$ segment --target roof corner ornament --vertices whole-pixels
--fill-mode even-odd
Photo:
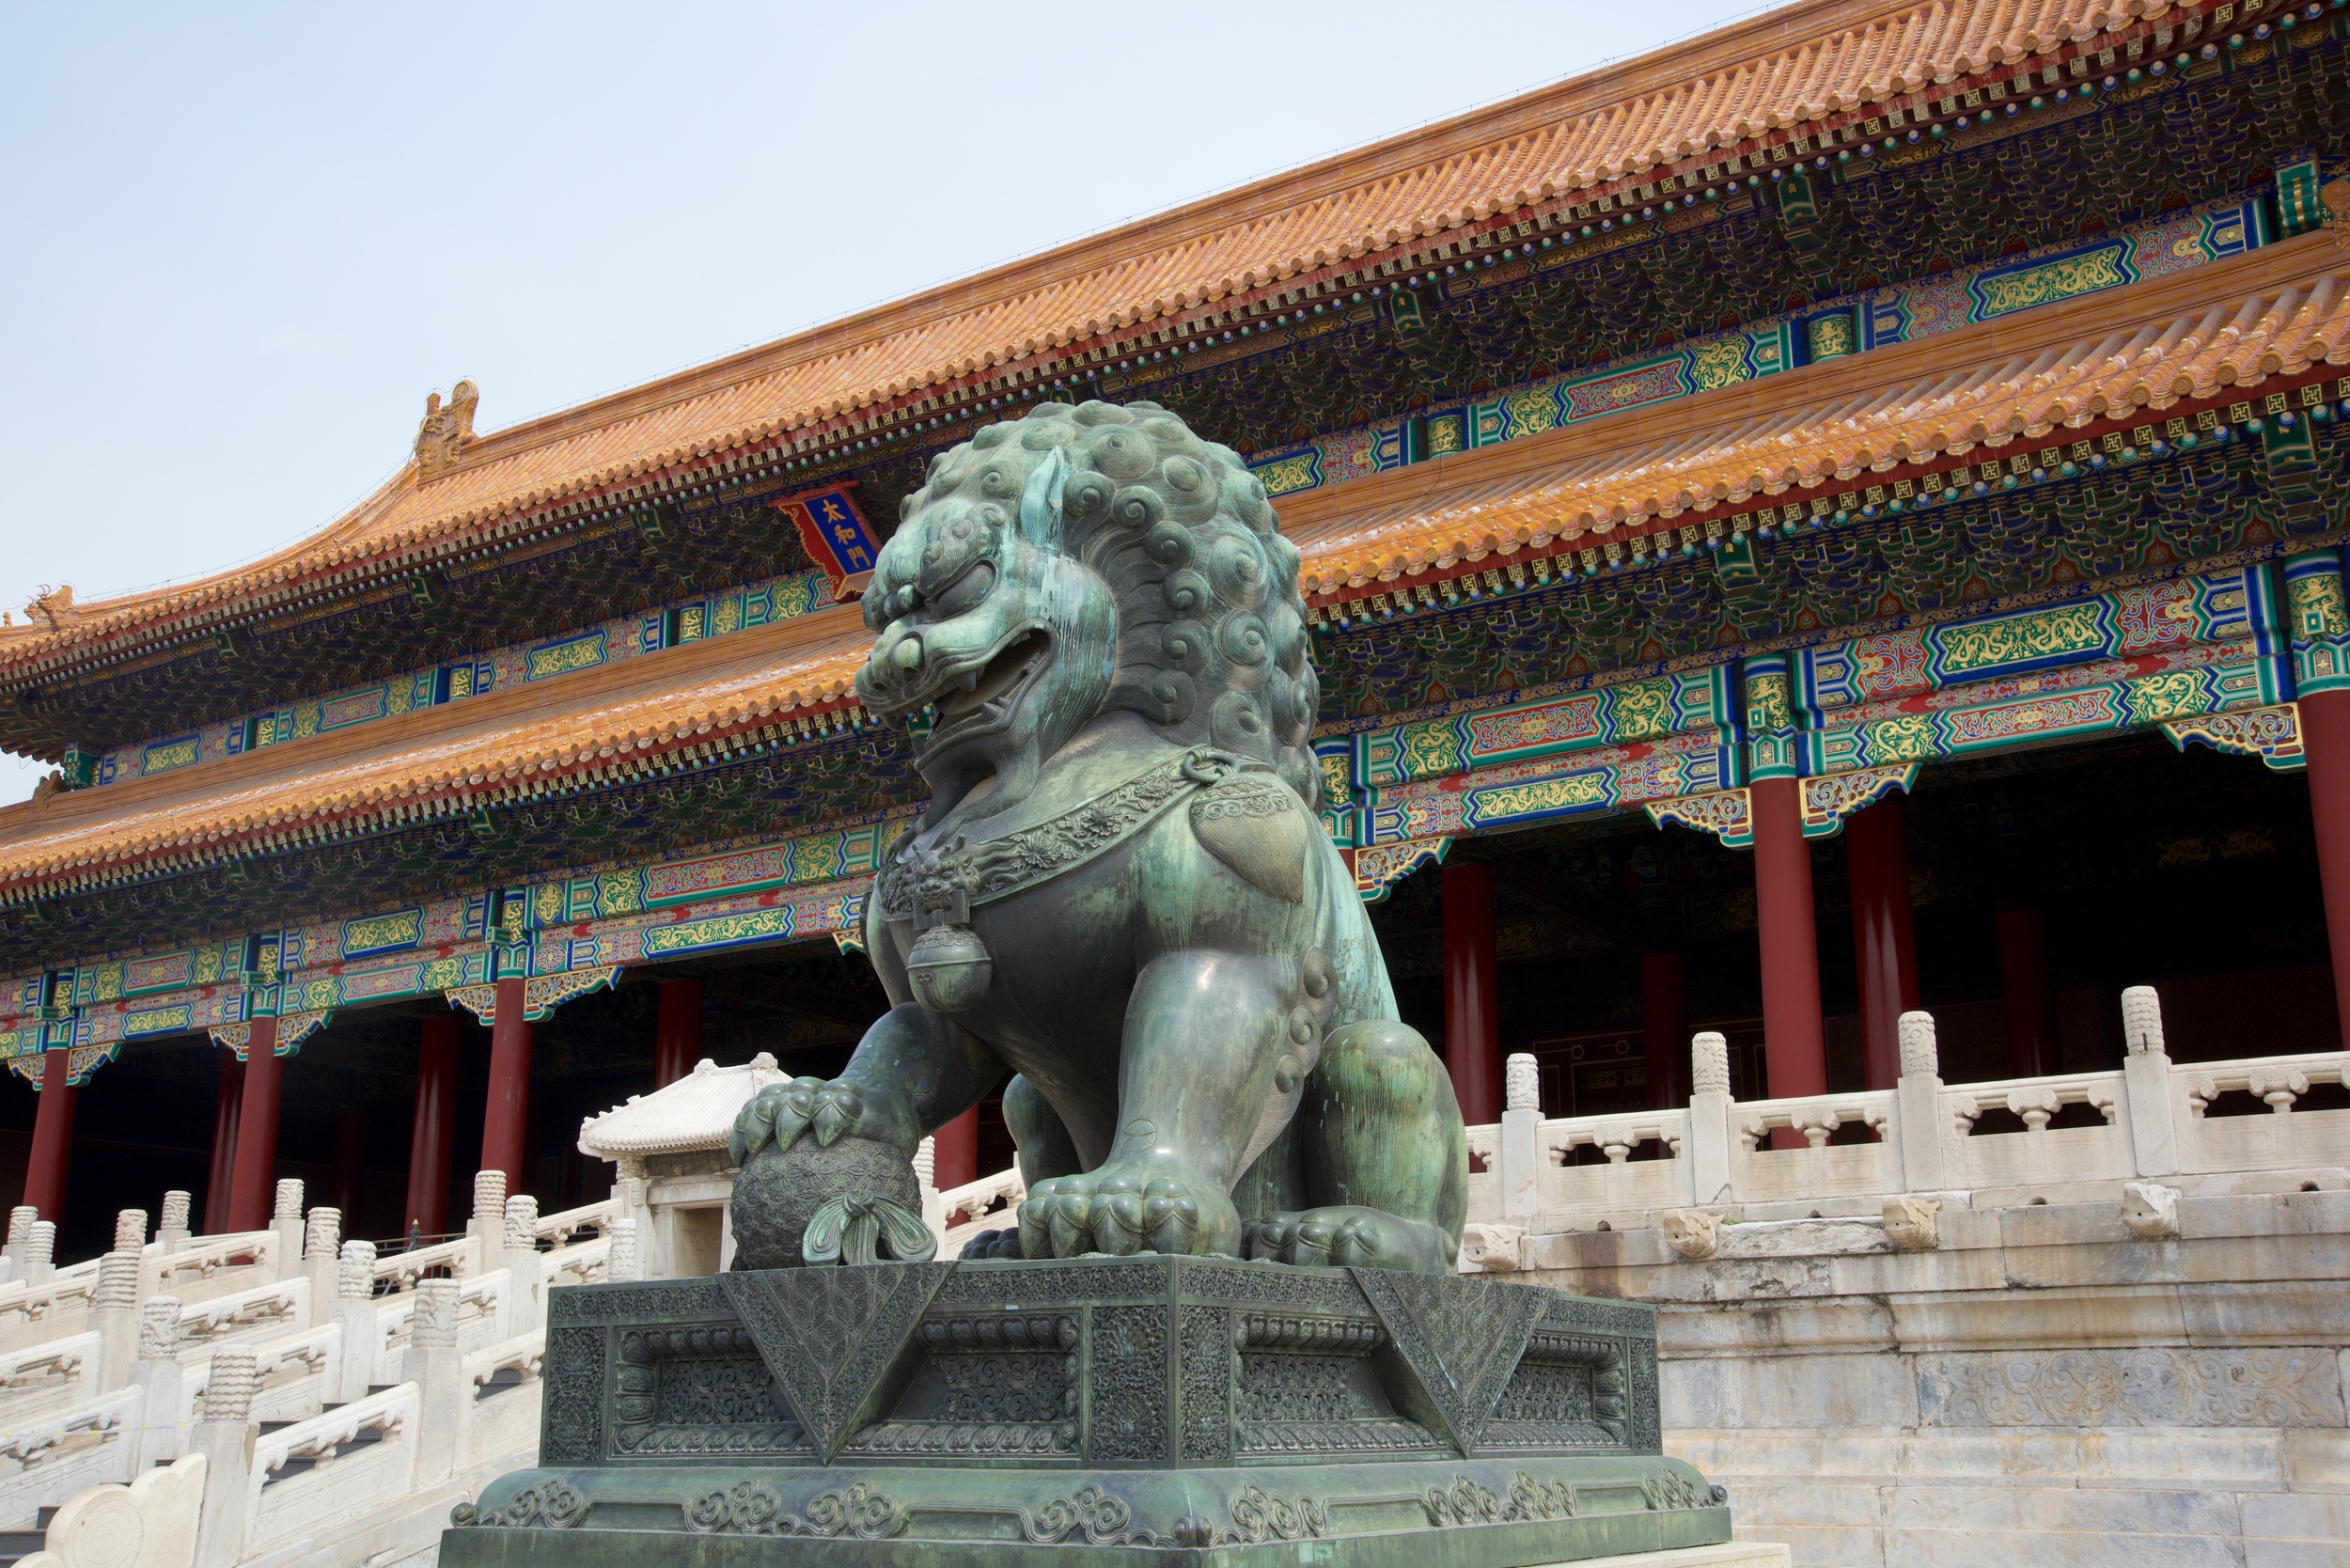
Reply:
[[[2319,196],[2323,211],[2321,221],[2323,227],[2332,231],[2336,249],[2350,248],[2350,178],[2338,177],[2321,187]]]
[[[74,594],[70,584],[62,584],[54,588],[44,583],[26,606],[28,619],[37,621],[45,620],[51,629],[62,629],[79,624],[81,614],[74,603]]]
[[[469,380],[457,381],[446,406],[437,391],[428,395],[425,416],[421,421],[415,446],[415,455],[420,478],[432,478],[456,466],[465,447],[474,440],[473,421],[479,396],[477,385]]]

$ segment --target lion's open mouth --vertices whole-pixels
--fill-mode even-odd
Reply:
[[[1041,629],[1031,628],[1010,640],[983,666],[957,675],[934,701],[935,722],[924,751],[934,752],[944,740],[996,729],[1009,720],[1011,708],[1044,663],[1052,639]]]
[[[995,701],[1023,678],[1050,641],[1041,630],[1031,630],[1011,641],[980,669],[967,672],[936,702],[940,721],[948,721]]]

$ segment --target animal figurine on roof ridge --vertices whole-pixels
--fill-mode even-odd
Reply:
[[[738,1165],[800,1141],[873,1140],[904,1152],[999,1088],[1028,1193],[1017,1225],[964,1252],[1037,1259],[1156,1250],[1449,1273],[1457,1260],[1468,1179],[1465,1133],[1447,1074],[1421,1036],[1401,1022],[1379,948],[1347,866],[1318,823],[1322,776],[1309,741],[1318,698],[1292,547],[1254,474],[1157,404],[1042,404],[936,458],[880,559],[862,605],[875,642],[855,685],[869,711],[914,729],[916,764],[933,792],[926,815],[894,847],[867,903],[864,937],[894,1007],[868,1031],[839,1078],[773,1085],[744,1109],[732,1141]]]

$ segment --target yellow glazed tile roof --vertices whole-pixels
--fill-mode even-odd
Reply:
[[[1071,347],[1104,346],[1126,331],[1231,307],[1245,298],[1335,274],[1541,202],[1589,199],[1620,182],[1841,116],[1883,112],[1915,92],[1941,96],[1984,72],[2053,62],[2209,8],[2160,0],[1804,0],[1755,19],[1023,260],[611,398],[481,437],[427,478],[412,464],[354,510],[317,535],[263,560],[196,582],[85,604],[49,623],[0,630],[0,675],[49,669],[123,635],[271,608],[327,586],[511,530],[535,507],[605,492],[718,454],[839,427],[962,381],[1051,364]]]
[[[1796,499],[1877,473],[2144,412],[2248,393],[2264,380],[2350,362],[2350,259],[2320,232],[2215,266],[1906,345],[1872,351],[1643,413],[1622,415],[1350,482],[1283,504],[1283,525],[1304,554],[1303,588],[1314,597],[1558,541],[1601,541],[1778,498]]]
[[[200,863],[243,842],[288,843],[319,838],[330,828],[386,824],[511,800],[581,778],[623,776],[652,760],[740,739],[844,704],[870,641],[855,606],[838,606],[761,628],[532,686],[419,711],[363,742],[352,736],[321,735],[157,778],[51,795],[45,801],[0,808],[0,893],[107,881],[136,866]]]
[[[1701,494],[1725,510],[1757,494],[1809,495],[1860,476],[2202,400],[2248,397],[2265,381],[2350,362],[2350,259],[2323,231],[2211,266],[1988,323],[1365,478],[1284,505],[1282,528],[1299,544],[1308,591],[1318,595],[1597,532],[1601,517],[1623,516],[1604,537],[1619,538],[1688,515]],[[477,802],[494,803],[769,728],[806,711],[846,707],[870,639],[856,605],[839,605],[724,638],[415,713],[390,726],[291,743],[238,759],[0,810],[0,896],[107,881],[135,868],[197,863],[240,843],[301,841],[340,824],[415,820]]]

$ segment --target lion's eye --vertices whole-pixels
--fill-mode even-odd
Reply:
[[[976,606],[989,594],[995,583],[995,571],[991,562],[981,561],[976,563],[949,587],[931,599],[931,606],[942,617],[950,617],[962,614]]]

